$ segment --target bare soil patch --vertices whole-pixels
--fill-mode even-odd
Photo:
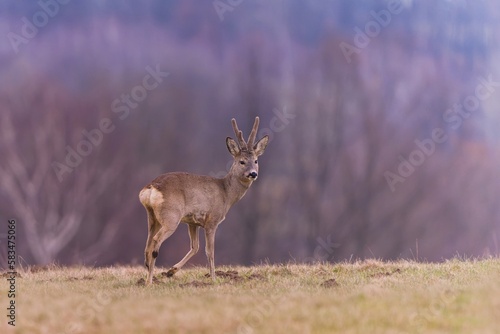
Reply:
[[[0,273],[0,278],[10,278],[12,275],[12,273],[10,272],[5,271],[5,272]],[[17,278],[22,278],[22,276],[19,272],[15,272],[14,276]]]
[[[27,271],[34,273],[50,271],[57,269],[57,266],[54,264],[50,264],[48,265],[34,265],[28,266]]]
[[[203,287],[207,287],[212,285],[212,283],[199,281],[191,281],[193,282],[184,283],[179,285],[179,287],[194,287],[198,288]]]
[[[331,288],[339,286],[339,283],[333,278],[332,278],[323,282],[320,286],[326,288]]]
[[[140,278],[136,283],[136,285],[140,286],[144,286],[145,284],[145,280],[144,278]],[[161,280],[154,276],[153,277],[152,282],[153,284],[157,284],[161,283]]]
[[[368,277],[374,278],[378,278],[392,276],[392,275],[401,273],[401,270],[398,268],[389,273],[389,271],[374,273],[376,274],[372,274]]]
[[[262,274],[256,273],[252,273],[249,275],[240,275],[237,271],[233,270],[229,270],[225,271],[218,270],[215,272],[216,276],[220,277],[225,278],[231,281],[236,281],[255,280],[253,279],[261,280],[265,280],[265,278]],[[210,277],[210,273],[206,273],[205,277]]]

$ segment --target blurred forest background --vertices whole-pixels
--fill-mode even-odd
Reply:
[[[5,0],[0,2],[0,187],[1,264],[5,264],[7,219],[17,220],[17,250],[22,264],[47,263],[102,265],[122,263],[142,264],[147,232],[146,214],[137,197],[140,189],[158,175],[172,170],[223,176],[231,160],[225,145],[225,136],[234,136],[229,120],[234,116],[247,136],[255,116],[261,116],[261,136],[268,133],[272,139],[260,163],[260,178],[242,200],[229,213],[216,235],[216,264],[298,261],[334,261],[371,257],[387,259],[405,258],[436,261],[454,256],[499,256],[500,218],[500,146],[500,61],[500,4],[494,0],[388,0],[270,0],[153,0],[23,1]],[[188,250],[187,226],[181,225],[176,233],[163,244],[157,264],[175,264]],[[189,263],[206,264],[203,251]],[[460,103],[474,112],[460,110]]]

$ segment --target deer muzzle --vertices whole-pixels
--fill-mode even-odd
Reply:
[[[254,171],[250,173],[249,172],[248,177],[252,179],[256,179],[258,175],[257,172]]]

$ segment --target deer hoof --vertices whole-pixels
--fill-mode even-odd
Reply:
[[[173,267],[169,269],[166,274],[167,277],[172,277],[178,270],[178,268],[174,267]]]

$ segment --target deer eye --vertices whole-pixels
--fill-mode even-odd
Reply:
[[[245,161],[241,160],[238,162],[242,165],[245,165]]]
[[[256,159],[254,163],[257,164],[258,164],[258,161]]]

